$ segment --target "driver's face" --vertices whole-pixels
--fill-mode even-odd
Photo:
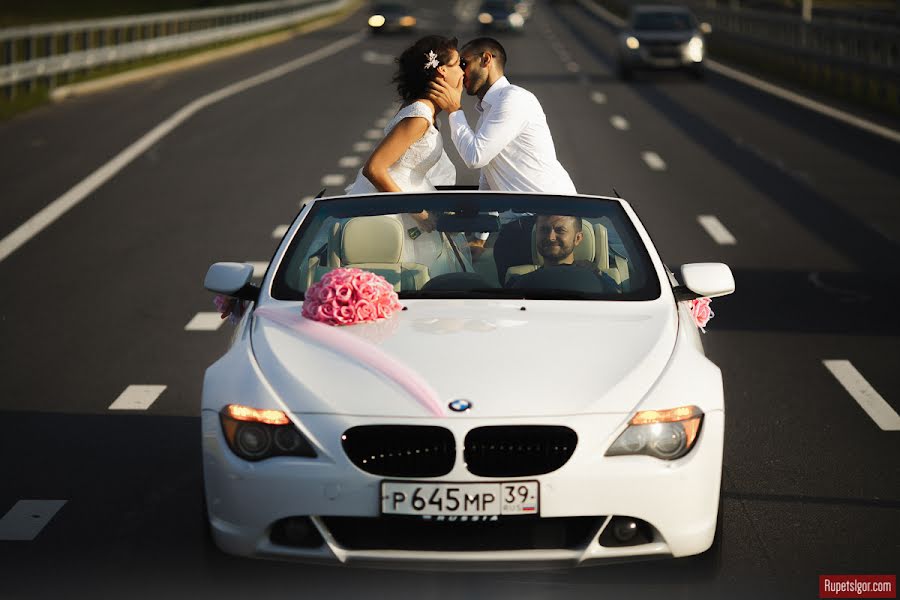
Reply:
[[[575,218],[570,216],[552,215],[554,216],[539,216],[536,222],[537,234],[537,248],[540,255],[545,259],[554,263],[567,262],[573,257],[575,247],[583,240],[583,233],[576,230]]]

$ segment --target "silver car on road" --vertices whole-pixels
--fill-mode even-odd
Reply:
[[[689,9],[680,6],[664,5],[641,5],[633,7],[629,20],[619,37],[619,54],[618,65],[620,78],[629,80],[636,69],[686,69],[699,78],[703,76],[703,63],[706,52],[706,43],[703,35],[711,31],[709,24],[699,22]]]

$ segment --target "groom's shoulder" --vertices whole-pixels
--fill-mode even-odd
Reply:
[[[501,97],[506,98],[532,102],[538,102],[536,96],[528,90],[520,86],[511,83],[500,90]]]

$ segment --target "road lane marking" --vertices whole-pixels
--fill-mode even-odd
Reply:
[[[346,177],[342,174],[328,174],[321,179],[321,184],[326,187],[339,186],[343,185],[346,181]]]
[[[383,135],[383,130],[379,129],[368,129],[364,135],[365,138],[369,140],[379,140]]]
[[[31,499],[27,500],[19,500],[0,520],[0,540],[7,541],[32,541],[43,529],[67,501],[63,500],[42,500]]]
[[[630,126],[628,121],[623,117],[619,115],[615,115],[610,118],[610,122],[613,127],[619,130],[623,131],[628,130]]]
[[[716,242],[721,245],[736,245],[736,238],[730,232],[715,216],[709,215],[699,215],[697,219],[699,223],[713,239]]]
[[[373,143],[369,141],[363,141],[354,143],[353,147],[353,151],[361,153],[368,152],[373,148]]]
[[[199,312],[193,317],[185,327],[185,331],[215,331],[220,328],[224,321],[221,317],[220,313],[216,312]]]
[[[715,72],[808,109],[830,117],[900,144],[900,132],[877,124],[813,100],[762,80],[712,60],[706,59],[707,67]]]
[[[866,380],[849,360],[822,360],[823,364],[877,425],[881,429],[887,431],[900,431],[900,416]]]
[[[308,195],[303,197],[300,201],[300,205],[299,205],[301,209],[308,203],[314,199],[316,198],[312,195]]]
[[[377,119],[374,123],[375,127],[377,127],[383,129],[388,125],[389,119],[388,117],[384,117]]]
[[[606,104],[607,100],[607,97],[605,93],[595,91],[591,93],[591,100],[598,104]]]
[[[282,239],[289,229],[289,225],[283,224],[284,225],[279,225],[271,232],[271,237],[275,239]]]
[[[361,163],[361,159],[357,156],[346,156],[339,159],[338,163],[339,167],[344,168],[354,168],[358,167]]]
[[[145,410],[149,408],[163,392],[167,386],[163,385],[129,385],[109,407],[110,410]]]
[[[245,264],[250,264],[253,268],[253,274],[252,276],[255,280],[263,277],[268,267],[269,263],[265,261],[245,261]]]
[[[308,65],[337,53],[363,40],[367,32],[358,32],[294,60],[249,78],[244,79],[194,100],[180,109],[126,148],[113,158],[30,218],[0,241],[0,263],[5,259],[104,184],[146,151],[192,116],[205,108],[229,98],[239,93],[281,77]]]
[[[667,168],[666,164],[660,156],[654,152],[646,151],[648,152],[642,152],[641,157],[651,170],[663,171]]]
[[[393,55],[374,52],[376,51],[367,50],[362,53],[362,60],[367,63],[378,65],[389,65],[393,63],[394,59]]]

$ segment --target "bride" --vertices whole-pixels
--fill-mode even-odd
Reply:
[[[393,80],[403,104],[385,128],[385,136],[373,151],[353,183],[346,188],[346,193],[354,195],[384,192],[404,192],[433,191],[436,185],[451,185],[455,183],[455,168],[443,148],[442,137],[435,124],[435,118],[440,109],[428,99],[429,83],[439,77],[445,78],[450,85],[457,86],[463,76],[456,39],[433,35],[424,37],[405,50],[396,60],[398,68]],[[406,233],[403,254],[403,262],[415,262],[429,266],[432,276],[457,270],[454,264],[452,245],[457,243],[459,249],[468,249],[463,236],[455,236],[456,240],[444,239],[434,228],[434,218],[424,213],[397,215]]]

